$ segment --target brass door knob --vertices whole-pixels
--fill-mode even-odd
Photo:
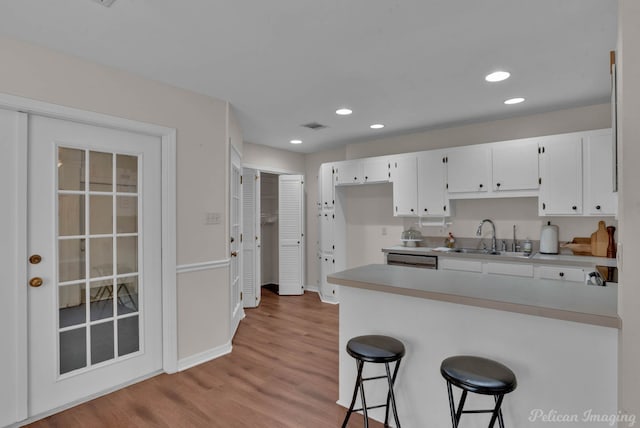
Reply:
[[[40,287],[43,283],[43,282],[42,278],[38,277],[35,277],[30,279],[29,284],[32,287]]]
[[[42,257],[40,255],[36,254],[29,256],[29,262],[32,264],[38,264],[42,261]]]
[[[232,257],[236,257],[237,256],[237,252],[236,251],[233,251],[232,253],[231,251],[231,255]]]

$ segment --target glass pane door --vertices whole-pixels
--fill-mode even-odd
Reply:
[[[140,158],[132,155],[58,146],[57,151],[57,184],[58,312],[59,375],[84,371],[96,365],[105,365],[140,351],[140,288],[139,245],[141,241],[139,221],[138,167]]]

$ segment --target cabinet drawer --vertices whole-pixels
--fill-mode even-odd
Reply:
[[[438,263],[438,268],[445,270],[453,270],[462,271],[475,272],[482,273],[482,262],[480,261],[465,260],[446,258],[439,258]]]
[[[533,278],[533,265],[531,264],[498,263],[494,262],[488,262],[486,265],[486,269],[487,273],[492,274],[526,277]]]
[[[541,279],[547,279],[562,280],[580,282],[585,282],[585,274],[583,270],[579,268],[571,268],[559,266],[539,266],[539,275]]]

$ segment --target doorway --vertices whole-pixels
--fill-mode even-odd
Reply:
[[[243,271],[244,307],[257,307],[260,302],[261,288],[265,287],[281,295],[298,295],[304,292],[304,181],[302,175],[278,173],[251,168],[243,168],[243,227],[246,238],[243,243]]]

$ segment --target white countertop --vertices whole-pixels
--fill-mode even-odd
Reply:
[[[620,328],[620,320],[617,313],[617,285],[602,287],[569,282],[454,271],[444,271],[398,266],[373,264],[359,267],[328,275],[328,282],[340,285],[398,294],[507,311],[616,328]]]
[[[383,253],[398,252],[408,254],[415,254],[430,255],[442,257],[469,258],[496,261],[506,261],[537,264],[553,264],[567,266],[592,267],[596,265],[610,267],[617,267],[617,262],[615,258],[610,258],[587,256],[565,255],[566,254],[550,255],[537,253],[530,257],[519,257],[499,256],[486,254],[468,253],[461,253],[445,251],[441,251],[436,248],[428,247],[408,247],[401,245],[382,248]]]

